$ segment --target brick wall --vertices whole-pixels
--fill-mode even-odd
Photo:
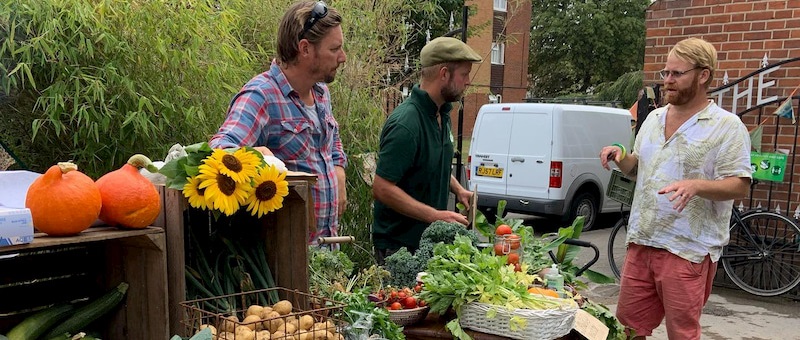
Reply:
[[[488,96],[492,92],[492,78],[502,79],[502,88],[495,88],[494,93],[502,93],[502,102],[519,102],[523,101],[527,87],[527,68],[530,40],[531,0],[508,0],[507,12],[495,12],[493,8],[493,0],[465,0],[466,6],[476,7],[476,12],[469,18],[470,34],[466,43],[478,52],[484,59],[483,63],[474,65],[471,77],[472,83],[464,100],[463,134],[466,141],[471,136],[477,114],[480,107],[488,102]],[[504,65],[499,67],[491,65],[491,45],[494,40],[494,35],[501,27],[505,27],[505,33],[508,37],[506,44]],[[457,132],[457,111],[452,112],[453,132]]]
[[[644,72],[646,84],[660,82],[657,72],[663,68],[668,51],[676,42],[689,37],[700,37],[710,42],[717,48],[719,62],[711,88],[722,87],[726,73],[730,83],[762,68],[763,60],[766,54],[768,65],[800,56],[800,0],[657,0],[647,9],[646,22],[647,29]],[[784,213],[788,210],[793,212],[800,204],[800,159],[797,155],[798,127],[788,119],[775,117],[773,113],[779,103],[773,103],[743,114],[742,119],[750,130],[763,122],[763,152],[772,152],[779,149],[789,150],[785,182],[758,184],[746,205],[750,203],[774,210],[778,206]],[[781,98],[788,96],[800,82],[800,61],[782,65],[780,69],[765,75],[764,82],[775,81],[760,94],[764,97],[777,96]],[[757,95],[757,85],[750,87],[747,83],[739,85],[738,93],[754,92],[750,98],[755,104]],[[737,114],[747,107],[748,96],[737,100]],[[732,100],[729,96],[722,106],[729,110],[733,109]],[[794,99],[796,113],[798,108],[798,100]]]

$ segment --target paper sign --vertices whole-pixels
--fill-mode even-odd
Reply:
[[[581,309],[578,309],[575,318],[574,329],[589,340],[604,340],[607,338],[609,331],[608,327],[602,322],[587,312]]]

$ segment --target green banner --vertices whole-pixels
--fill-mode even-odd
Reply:
[[[751,167],[753,171],[753,178],[759,180],[778,182],[783,182],[787,159],[787,155],[783,153],[767,153],[751,152]]]

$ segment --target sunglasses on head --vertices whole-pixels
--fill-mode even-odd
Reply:
[[[311,11],[309,18],[306,21],[304,25],[301,33],[299,36],[299,40],[302,40],[304,36],[314,25],[318,21],[323,18],[327,16],[328,12],[328,9],[324,1],[317,1]]]

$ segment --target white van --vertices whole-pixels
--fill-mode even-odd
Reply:
[[[500,200],[507,200],[506,212],[546,216],[561,216],[566,221],[571,221],[578,215],[586,216],[584,230],[593,228],[599,213],[619,211],[620,203],[605,197],[606,189],[612,173],[602,168],[598,155],[602,147],[616,143],[631,145],[631,116],[628,110],[597,106],[536,103],[501,103],[483,105],[479,111],[471,139],[467,175],[469,189],[477,191],[477,207],[490,219],[496,215],[496,207]]]

